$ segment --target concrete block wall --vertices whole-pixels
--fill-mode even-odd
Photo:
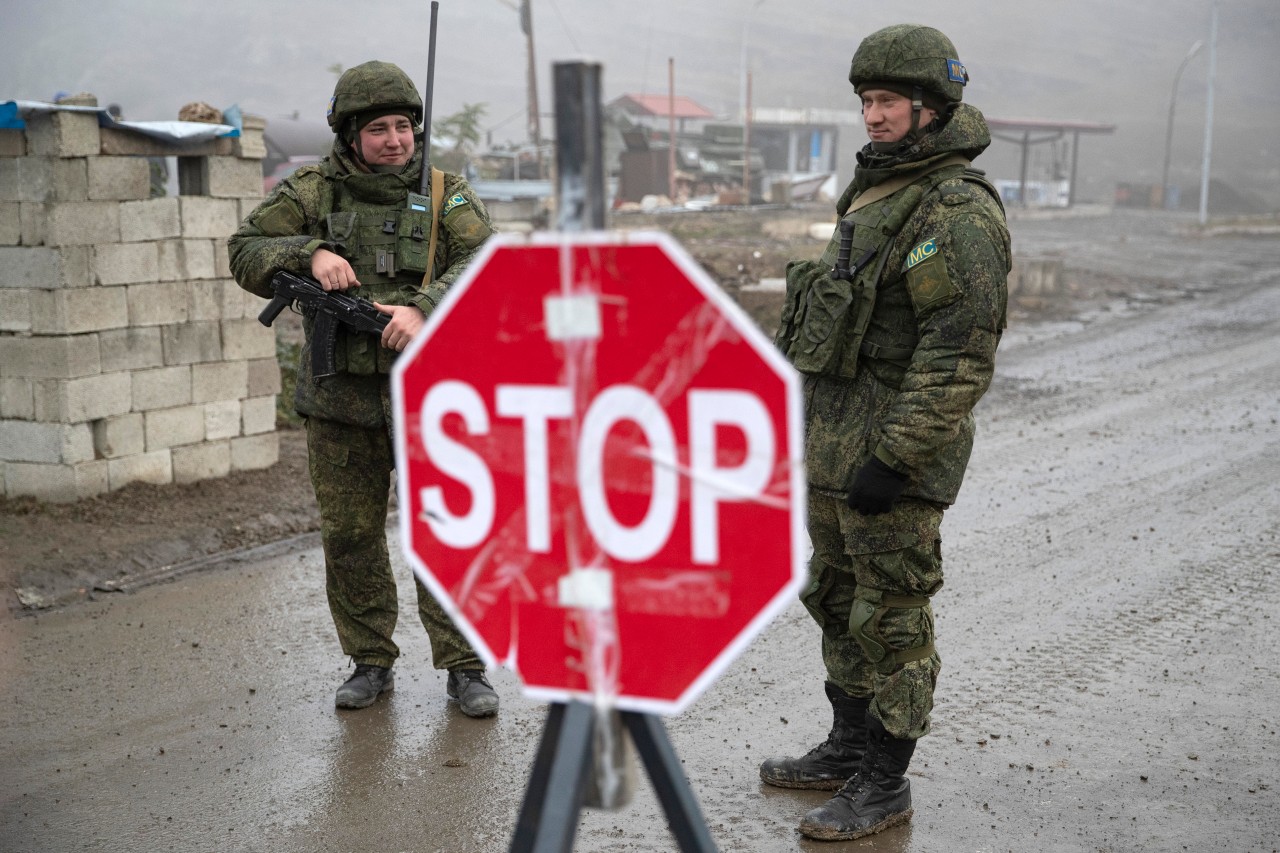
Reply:
[[[101,130],[94,113],[56,112],[30,117],[25,130],[0,130],[0,495],[69,503],[134,483],[186,483],[275,464],[280,456],[274,408],[280,385],[273,330],[256,322],[262,301],[240,290],[229,275],[226,240],[261,197],[262,120],[246,117],[242,138],[178,146],[115,130]],[[180,196],[151,198],[147,156],[176,156],[186,180]]]

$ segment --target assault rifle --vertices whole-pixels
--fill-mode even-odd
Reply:
[[[367,300],[354,297],[340,291],[325,291],[315,279],[284,271],[275,274],[272,280],[273,297],[257,318],[262,324],[269,327],[284,308],[297,304],[303,312],[314,317],[314,325],[311,336],[311,370],[313,378],[318,380],[336,374],[336,339],[339,322],[353,330],[380,335],[390,321],[390,315],[381,313]]]

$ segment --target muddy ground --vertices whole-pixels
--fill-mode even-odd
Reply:
[[[306,469],[305,437],[300,429],[282,421],[279,463],[271,468],[183,486],[136,485],[72,505],[42,504],[29,499],[0,499],[0,586],[5,612],[11,615],[88,599],[112,589],[127,588],[153,579],[179,574],[206,559],[317,532],[318,516]],[[825,242],[805,235],[805,225],[830,218],[826,208],[619,217],[616,227],[661,228],[670,231],[711,276],[771,334],[776,325],[780,294],[752,289],[763,279],[780,278],[789,259],[817,257]],[[1124,293],[1158,289],[1163,282],[1069,269],[1062,297],[1015,302],[1012,322],[1061,318]],[[287,339],[298,333],[285,317],[279,333]]]

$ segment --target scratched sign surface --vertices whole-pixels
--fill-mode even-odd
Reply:
[[[444,605],[488,663],[513,668],[531,696],[544,699],[592,698],[629,709],[673,714],[686,707],[796,594],[806,551],[799,378],[748,318],[667,235],[597,232],[587,234],[494,237],[440,306],[393,372],[402,546],[418,577]]]

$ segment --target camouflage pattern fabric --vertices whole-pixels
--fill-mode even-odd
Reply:
[[[849,509],[842,499],[814,493],[809,502],[809,524],[814,550],[809,569],[809,584],[800,598],[822,629],[822,653],[829,680],[853,697],[872,698],[871,711],[895,737],[915,739],[929,732],[934,689],[942,663],[937,653],[886,671],[870,660],[849,627],[856,599],[879,601],[882,593],[930,597],[942,587],[939,527],[943,511],[920,501],[901,500],[888,515],[863,516]],[[874,629],[885,645],[898,650],[916,649],[934,641],[934,620],[930,605],[918,608],[889,608]]]
[[[430,214],[415,214],[407,209],[407,193],[417,190],[421,167],[421,149],[399,174],[364,174],[336,147],[320,165],[300,169],[282,183],[252,211],[229,241],[230,268],[240,287],[268,299],[272,275],[281,270],[309,275],[311,256],[320,246],[338,252],[351,262],[362,285],[352,294],[390,305],[415,305],[429,315],[493,230],[487,212],[464,178],[446,173],[444,200],[455,199],[439,230],[434,279],[423,287]],[[385,527],[388,509],[390,473],[394,466],[388,373],[397,353],[381,346],[376,336],[340,331],[337,343],[338,374],[317,383],[310,374],[311,320],[304,316],[306,339],[299,365],[295,409],[307,417],[309,468],[321,515],[329,604],[343,650],[358,663],[389,666],[400,652],[392,639],[397,613],[396,588],[387,550]],[[477,655],[430,594],[418,584],[418,612],[431,640],[434,666],[444,669],[483,668]],[[393,223],[386,243],[380,239],[385,222]],[[379,251],[390,261],[379,271]]]
[[[370,429],[332,421],[309,419],[307,425],[310,473],[321,516],[321,529],[326,568],[326,589],[331,613],[343,652],[357,663],[391,667],[400,653],[392,638],[398,615],[397,589],[389,558],[386,530],[390,475],[395,463],[389,427]],[[430,639],[435,669],[484,668],[478,656],[432,595],[415,578],[419,615]],[[387,414],[385,424],[391,424],[389,384],[385,377],[373,379],[381,384],[381,403]]]
[[[927,191],[890,246],[863,341],[907,353],[875,356],[864,347],[853,376],[806,375],[806,464],[810,488],[808,529],[815,551],[811,569],[811,585],[802,598],[823,630],[823,654],[829,679],[852,695],[873,698],[872,711],[895,738],[915,738],[927,732],[940,660],[936,653],[883,672],[872,663],[850,626],[856,610],[893,595],[932,596],[943,583],[938,527],[944,510],[957,496],[975,436],[972,410],[990,384],[998,342],[1006,321],[1006,278],[1011,265],[1010,241],[999,201],[959,170]],[[859,167],[836,209],[843,216],[859,194],[891,178],[914,173],[952,153],[972,160],[991,143],[980,111],[960,103],[941,127],[889,155],[867,146],[859,153]],[[850,511],[843,500],[854,473],[873,456],[909,478],[901,499],[887,515],[866,517]],[[927,605],[886,609],[874,629],[885,644],[898,651],[926,648],[933,640],[933,610]],[[833,258],[838,237],[826,251]]]
[[[445,173],[444,200],[463,199],[443,214],[435,261],[436,278],[422,287],[430,215],[407,210],[407,194],[417,189],[421,163],[420,150],[400,174],[365,174],[356,169],[348,157],[335,149],[322,164],[302,168],[280,183],[246,219],[229,241],[231,272],[242,288],[269,299],[271,277],[281,269],[309,275],[311,256],[319,247],[334,250],[351,262],[362,284],[351,295],[393,305],[415,305],[429,316],[493,230],[487,210],[466,181],[459,176]],[[369,373],[388,374],[398,353],[380,346],[375,336],[339,329],[336,357],[339,374],[320,385],[310,375],[310,319],[303,316],[307,338],[299,365],[295,407],[301,415],[321,417],[372,428],[381,423],[376,394],[358,378]],[[391,259],[386,272],[378,272],[380,254]],[[384,236],[381,229],[389,221],[394,233]]]

